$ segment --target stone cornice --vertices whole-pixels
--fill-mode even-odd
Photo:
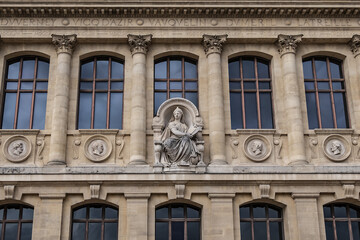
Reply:
[[[57,52],[57,54],[61,53],[65,53],[72,54],[74,48],[77,42],[77,36],[76,34],[70,35],[58,35],[52,34],[52,42],[55,46],[55,48]]]
[[[221,54],[222,50],[222,45],[226,40],[228,35],[207,35],[205,34],[203,35],[202,44],[206,55],[213,53],[217,53]]]
[[[297,48],[298,44],[302,41],[302,34],[298,35],[286,35],[280,34],[279,36],[278,34],[278,39],[277,43],[278,47],[278,51],[281,56],[287,53],[296,53]]]
[[[135,35],[129,34],[128,37],[128,42],[130,46],[130,50],[132,54],[139,53],[141,53],[146,54],[151,43],[152,37],[152,35],[151,34],[147,35]]]
[[[350,48],[354,55],[354,57],[358,57],[356,56],[360,55],[360,35],[353,35],[353,36],[349,43]]]

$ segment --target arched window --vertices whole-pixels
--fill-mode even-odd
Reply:
[[[8,204],[10,205],[0,206],[0,225],[1,235],[0,239],[4,239],[5,240],[9,239],[14,240],[31,240],[32,238],[33,211],[33,208],[24,205],[14,204]]]
[[[156,209],[156,234],[155,240],[201,240],[201,211],[199,208],[185,204],[168,204],[170,205],[163,206]]]
[[[197,62],[189,58],[183,57],[175,57],[174,56],[163,58],[155,61],[154,78],[154,116],[162,103],[168,99],[177,97],[184,98],[190,100],[198,108],[198,85]]]
[[[272,91],[269,64],[270,66],[270,61],[257,57],[238,57],[230,60],[228,65],[229,71],[230,106],[231,108],[231,129],[274,129],[272,107]]]
[[[324,213],[325,224],[326,234],[326,240],[356,240],[360,239],[360,207],[354,205],[343,203],[337,203],[335,204],[328,204],[323,207]]]
[[[123,100],[124,76],[123,61],[112,57],[94,57],[81,62],[80,80],[79,87],[79,98],[78,121],[78,129],[122,129],[123,113]]]
[[[4,99],[2,119],[2,129],[44,129],[45,123],[47,93],[49,69],[49,61],[39,57],[26,56],[7,61],[6,74],[5,73]]]
[[[279,208],[272,205],[266,204],[257,204],[251,204],[240,207],[240,223],[241,239],[252,240],[262,239],[263,240],[283,240],[283,223],[282,210]]]
[[[305,87],[309,129],[320,128],[349,128],[349,123],[347,109],[346,99],[345,82],[342,70],[342,62],[336,59],[327,57],[312,57],[303,60],[303,67]]]
[[[81,239],[84,240],[111,240],[118,239],[118,210],[115,208],[110,206],[97,204],[82,206],[74,209],[72,215],[72,225],[71,240],[77,240]]]

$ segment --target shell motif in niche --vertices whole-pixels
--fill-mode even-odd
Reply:
[[[112,146],[108,139],[102,136],[93,136],[87,140],[84,146],[84,151],[87,158],[92,161],[96,162],[100,162],[106,160],[110,155],[112,150]]]
[[[245,154],[250,160],[257,161],[263,161],[267,159],[270,155],[271,153],[271,149],[270,142],[264,137],[260,135],[254,135],[247,138],[244,143],[244,150]]]
[[[324,152],[327,157],[328,158],[333,161],[342,161],[346,160],[349,156],[351,152],[351,150],[348,142],[346,139],[339,135],[331,135],[324,140],[323,148]]]
[[[22,136],[13,136],[6,141],[3,148],[3,152],[8,161],[15,162],[21,162],[27,159],[29,156],[31,152],[31,144],[29,140],[26,137]]]

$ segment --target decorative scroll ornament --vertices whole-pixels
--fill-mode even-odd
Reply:
[[[252,135],[245,140],[244,144],[244,148],[245,154],[249,159],[257,162],[266,160],[270,155],[271,153],[271,146],[269,141],[264,137],[260,135]]]
[[[229,35],[203,35],[203,37],[202,44],[206,55],[210,54],[211,53],[217,53],[221,54],[223,46],[221,45],[227,40],[227,36]]]
[[[331,160],[337,162],[346,160],[349,156],[351,152],[351,150],[349,144],[346,139],[339,135],[331,135],[325,139],[323,145],[324,154]]]
[[[139,53],[141,53],[146,54],[148,51],[150,44],[151,44],[152,36],[151,34],[147,35],[136,35],[128,34],[128,42],[130,46],[130,50],[132,54]]]
[[[94,162],[100,162],[106,160],[110,155],[112,150],[112,146],[110,141],[105,137],[100,135],[96,135],[92,137],[91,137],[85,142],[84,147],[85,156],[90,160]]]
[[[31,143],[26,137],[22,136],[13,136],[6,141],[3,148],[3,152],[8,161],[15,162],[21,162],[27,159],[29,156],[31,152]]]
[[[58,55],[60,53],[65,53],[72,54],[72,53],[77,42],[77,36],[76,34],[70,35],[58,35],[52,34],[52,42],[55,46]]]
[[[285,35],[282,34],[278,35],[278,43],[277,41],[278,48],[278,52],[279,52],[281,56],[287,53],[296,53],[296,52],[298,45],[302,40],[302,34],[298,35]]]
[[[360,35],[353,35],[352,39],[350,40],[349,45],[351,50],[354,55],[354,57],[358,56],[360,53]]]

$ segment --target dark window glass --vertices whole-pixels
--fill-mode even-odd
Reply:
[[[282,226],[283,224],[282,211],[277,207],[267,204],[251,204],[240,207],[240,223],[241,239],[252,240],[283,240],[283,230]]]
[[[231,129],[238,129],[244,128],[248,129],[270,129],[274,128],[272,108],[272,95],[270,74],[269,65],[269,61],[255,57],[238,57],[229,61],[229,79],[230,99],[231,121]]]
[[[348,204],[337,203],[335,204],[329,204],[324,206],[324,216],[325,222],[326,240],[348,240],[350,239],[357,240],[360,238],[359,234],[360,230],[360,214],[359,216],[360,211],[360,207],[354,205]]]
[[[158,109],[161,104],[168,99],[173,98],[184,98],[191,101],[194,105],[198,107],[198,97],[197,68],[197,64],[194,60],[184,57],[168,57],[155,61],[154,77],[154,115],[156,115]]]
[[[2,119],[2,129],[44,129],[45,124],[47,93],[47,83],[49,72],[49,65],[48,61],[37,57],[22,57],[14,60],[10,60],[7,64],[7,78],[5,79],[4,98],[4,103]]]
[[[73,210],[72,217],[72,235],[71,240],[97,240],[101,239],[108,240],[118,239],[118,210],[112,207],[104,205],[91,205],[83,206]]]
[[[345,81],[342,72],[342,65],[340,61],[332,58],[324,57],[313,57],[303,61],[303,66],[305,82],[305,88],[307,105],[309,129],[320,128],[349,128],[349,123],[346,101]]]
[[[123,96],[124,76],[123,61],[110,57],[94,57],[96,58],[87,59],[82,62],[79,87],[80,94],[79,95],[78,120],[78,129],[122,129],[123,113]]]
[[[32,238],[33,211],[34,210],[30,207],[22,205],[6,205],[0,207],[0,211],[2,212],[0,219],[0,239],[15,240],[31,240]]]
[[[158,240],[201,240],[201,216],[200,209],[195,207],[183,204],[171,204],[161,207],[157,208],[155,214],[156,219],[155,228],[155,239]]]

